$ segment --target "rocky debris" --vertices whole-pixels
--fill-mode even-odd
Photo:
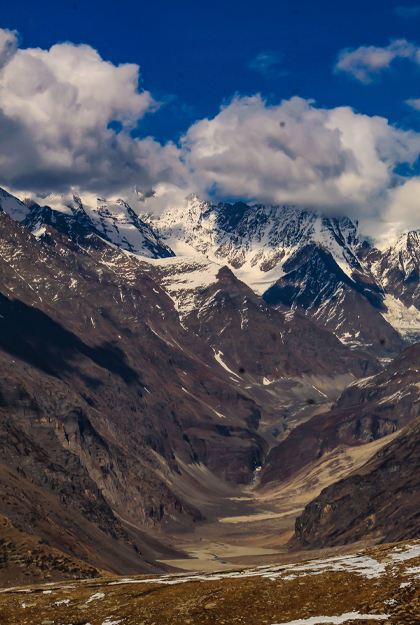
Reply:
[[[38,625],[57,623],[90,623],[94,625],[122,624],[126,625],[207,624],[233,625],[239,623],[250,625],[270,625],[291,623],[302,625],[329,623],[376,623],[408,624],[417,622],[420,605],[420,584],[419,580],[420,548],[417,542],[381,546],[360,552],[292,564],[263,566],[258,568],[205,574],[187,573],[157,577],[111,578],[63,584],[34,585],[0,592],[0,607],[3,625],[13,625],[17,622]]]

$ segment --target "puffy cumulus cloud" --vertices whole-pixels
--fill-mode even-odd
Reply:
[[[332,214],[345,214],[365,222],[382,219],[390,204],[389,191],[405,181],[393,172],[400,163],[414,164],[420,153],[420,134],[410,131],[402,131],[388,124],[387,119],[359,114],[346,106],[330,110],[316,108],[311,102],[295,97],[276,106],[268,105],[259,95],[251,97],[235,97],[214,119],[197,121],[189,130],[182,141],[185,162],[190,170],[190,183],[195,189],[213,199],[240,198],[246,201],[276,204],[286,203],[313,208]],[[420,218],[420,195],[417,212]]]
[[[214,201],[243,199],[249,202],[277,204],[289,203],[335,214],[346,214],[362,221],[368,234],[377,235],[398,217],[413,226],[420,215],[420,197],[417,178],[403,178],[395,172],[399,164],[414,164],[420,153],[420,134],[395,128],[386,119],[359,114],[346,106],[330,110],[316,108],[313,102],[296,97],[271,106],[259,96],[236,97],[213,118],[196,121],[176,145],[170,142],[163,146],[152,138],[135,139],[129,133],[141,117],[156,110],[158,106],[149,92],[138,89],[139,66],[130,64],[116,66],[104,60],[88,45],[58,44],[48,50],[19,48],[17,34],[11,31],[0,31],[0,183],[19,195],[30,195],[61,204],[74,187],[84,197],[125,198],[142,210],[160,212],[172,204],[179,204],[190,191]],[[153,188],[156,194],[147,194]]]
[[[149,92],[138,89],[139,67],[133,64],[114,65],[105,61],[91,46],[66,43],[54,45],[50,50],[34,49],[19,49],[17,35],[10,31],[0,29],[0,184],[16,189],[51,190],[67,190],[71,185],[97,192],[117,192],[136,184],[146,188],[162,180],[179,179],[182,168],[175,145],[162,146],[151,138],[141,140],[131,138],[129,132],[146,113],[156,110],[159,106]],[[117,134],[112,128],[112,122],[117,122],[122,131]]]
[[[339,54],[337,62],[334,69],[336,73],[343,72],[350,74],[356,79],[366,84],[372,82],[373,76],[379,73],[385,68],[389,68],[392,61],[397,58],[404,58],[420,64],[420,47],[405,40],[405,39],[392,41],[387,47],[363,46],[353,50],[349,49],[342,50]]]
[[[403,229],[419,229],[420,225],[420,176],[415,176],[406,180],[405,183],[389,191],[390,201],[384,216],[391,232]]]

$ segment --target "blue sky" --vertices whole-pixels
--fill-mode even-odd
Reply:
[[[368,235],[381,231],[382,238],[408,227],[420,227],[420,0],[395,2],[389,0],[315,1],[215,0],[211,2],[106,0],[19,0],[0,4],[0,185],[21,196],[34,196],[52,203],[51,193],[64,197],[74,191],[95,197],[124,197],[138,209],[159,212],[192,192],[214,201],[240,199],[250,203],[289,203],[337,215],[346,214],[360,221]]]
[[[396,10],[398,6],[415,8],[420,2],[377,0],[330,1],[218,0],[196,2],[192,0],[169,1],[95,0],[18,0],[0,3],[0,26],[18,30],[24,47],[48,48],[58,41],[89,44],[98,50],[103,58],[114,63],[138,63],[145,87],[158,99],[167,103],[158,114],[144,118],[139,126],[139,135],[151,133],[161,141],[175,139],[196,119],[215,115],[221,103],[237,93],[250,95],[259,92],[274,102],[295,94],[305,98],[313,98],[320,107],[350,106],[369,115],[380,115],[406,127],[420,128],[420,115],[405,104],[406,99],[418,96],[420,84],[420,68],[400,61],[371,85],[364,85],[345,75],[334,75],[333,68],[338,52],[344,48],[365,45],[386,46],[392,38],[420,42],[420,14],[400,17]],[[273,64],[269,72],[259,72],[249,67],[260,54],[272,56]]]

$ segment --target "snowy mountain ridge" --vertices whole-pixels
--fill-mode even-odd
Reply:
[[[242,202],[213,204],[192,195],[186,198],[185,204],[168,208],[159,216],[147,214],[141,216],[176,254],[182,256],[200,254],[219,264],[227,264],[236,276],[264,298],[266,302],[275,307],[298,308],[319,325],[331,331],[345,344],[355,349],[366,348],[380,357],[393,357],[403,348],[404,341],[413,342],[420,338],[420,232],[404,232],[393,246],[381,251],[358,239],[358,224],[345,217],[327,217],[315,212],[291,206],[250,206]]]
[[[43,224],[53,225],[57,228],[59,221],[69,235],[79,225],[91,234],[95,234],[109,243],[132,253],[149,258],[163,258],[175,255],[168,247],[158,240],[155,234],[148,224],[144,223],[126,201],[120,199],[109,201],[102,198],[88,198],[86,202],[75,192],[71,198],[64,198],[60,196],[48,196],[51,206],[42,206],[32,201],[22,202],[4,190],[0,188],[0,208],[6,212],[14,219],[24,224],[33,232],[37,232]]]
[[[183,203],[166,208],[161,215],[137,213],[124,199],[108,200],[75,194],[71,197],[49,196],[45,198],[51,205],[42,207],[33,201],[22,202],[5,191],[0,189],[0,207],[14,219],[24,224],[35,234],[42,234],[44,225],[51,225],[80,244],[87,236],[96,235],[110,244],[141,257],[155,260],[176,257],[185,261],[174,265],[173,286],[169,275],[164,287],[179,302],[180,310],[191,312],[195,301],[194,288],[199,289],[226,264],[237,277],[272,306],[281,309],[298,309],[320,326],[332,332],[346,345],[356,349],[364,349],[381,358],[394,357],[403,348],[404,343],[418,340],[420,336],[420,233],[416,231],[402,234],[394,245],[381,251],[358,239],[357,224],[346,217],[335,218],[292,206],[250,206],[242,202],[213,204],[191,194]],[[188,274],[195,276],[191,283]]]
[[[142,215],[143,220],[150,224],[159,237],[178,255],[203,254],[215,262],[229,265],[236,275],[261,296],[284,273],[283,266],[295,253],[309,243],[315,242],[328,250],[347,275],[360,268],[360,263],[356,255],[357,241],[357,226],[346,217],[339,219],[323,217],[313,212],[289,206],[249,206],[241,202],[233,204],[222,203],[215,205],[201,200],[194,194],[186,199],[186,205],[168,208],[161,216]]]

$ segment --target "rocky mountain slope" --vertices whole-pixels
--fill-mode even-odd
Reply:
[[[262,464],[271,442],[287,428],[287,411],[281,411],[282,392],[273,392],[272,384],[293,386],[289,377],[315,376],[322,383],[337,380],[333,397],[350,381],[379,371],[376,359],[349,350],[337,339],[300,315],[274,311],[228,270],[212,263],[174,258],[146,259],[114,247],[81,224],[75,217],[46,212],[56,227],[39,222],[33,233],[1,211],[0,272],[2,287],[0,297],[1,440],[0,513],[20,524],[25,531],[47,541],[53,547],[90,563],[94,567],[126,572],[159,570],[156,560],[173,551],[166,543],[157,543],[141,530],[169,518],[180,530],[204,519],[193,494],[183,487],[183,466],[202,464],[212,475],[234,485],[249,484]],[[295,398],[297,411],[307,398]]]
[[[61,210],[21,201],[2,191],[0,219],[0,436],[1,440],[0,513],[19,525],[25,533],[90,566],[118,573],[158,572],[168,568],[160,561],[181,558],[161,529],[158,541],[150,528],[169,528],[168,533],[191,531],[209,515],[215,523],[225,488],[233,502],[247,488],[265,489],[286,482],[341,447],[352,448],[392,435],[418,417],[418,371],[406,366],[407,349],[383,370],[375,355],[388,359],[404,347],[402,336],[386,320],[390,298],[412,316],[416,303],[416,239],[408,237],[404,252],[393,256],[358,243],[355,226],[348,220],[325,219],[307,211],[247,206],[242,204],[213,206],[191,198],[185,211],[165,226],[166,214],[160,220],[140,219],[125,202],[107,203],[101,199],[94,210],[76,196]],[[275,281],[261,296],[254,277]]]
[[[22,586],[31,583],[54,582],[58,581],[94,578],[106,576],[106,572],[95,568],[76,558],[51,547],[46,541],[29,534],[24,531],[20,525],[12,522],[7,518],[0,515],[0,587],[7,587]]]
[[[342,445],[357,446],[388,436],[417,419],[420,415],[420,344],[415,344],[405,350],[379,374],[354,383],[347,387],[328,412],[322,413],[296,427],[284,441],[272,448],[266,460],[266,466],[261,477],[261,485],[286,479],[296,472]]]
[[[264,293],[264,301],[276,308],[297,308],[321,327],[326,328],[339,337],[343,343],[355,349],[363,349],[382,358],[392,358],[404,348],[404,338],[387,319],[388,310],[384,301],[384,290],[368,276],[359,273],[348,276],[339,266],[332,254],[318,245],[309,243],[282,266],[287,273]]]
[[[0,208],[7,213],[15,220],[24,224],[33,232],[37,232],[45,225],[51,225],[72,236],[81,236],[82,232],[89,235],[95,234],[106,241],[132,253],[151,258],[173,256],[174,254],[170,249],[158,240],[155,234],[147,224],[141,220],[129,205],[123,199],[118,199],[113,203],[100,198],[95,199],[95,206],[84,205],[79,195],[75,194],[63,204],[58,197],[58,207],[41,206],[30,199],[22,202],[2,189],[0,189]]]
[[[379,426],[381,414],[391,428],[401,417],[409,425],[385,447],[372,457],[368,463],[348,477],[324,489],[318,497],[308,505],[296,523],[296,539],[301,546],[307,547],[346,544],[368,537],[377,542],[398,540],[418,536],[420,529],[418,510],[420,429],[420,422],[418,414],[420,379],[419,367],[420,347],[418,343],[404,351],[383,373],[349,389],[348,393],[359,388],[371,417]]]

